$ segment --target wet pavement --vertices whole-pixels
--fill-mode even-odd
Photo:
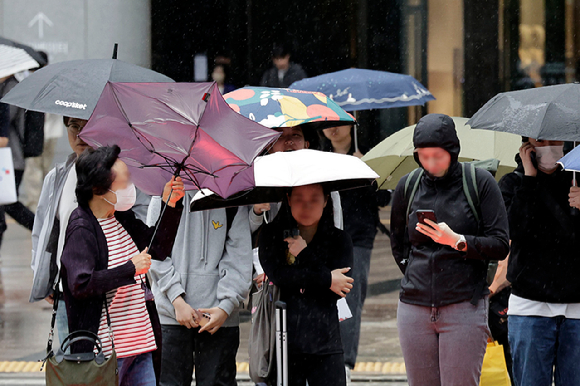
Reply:
[[[34,303],[28,303],[33,272],[30,268],[31,240],[30,232],[8,219],[8,227],[0,252],[0,363],[4,361],[24,361],[29,362],[41,359],[45,354],[47,339],[50,325],[51,307],[46,301]],[[392,258],[389,240],[385,235],[379,234],[376,239],[371,262],[371,270],[369,280],[369,294],[364,307],[358,365],[353,374],[353,381],[363,381],[367,385],[405,385],[403,377],[366,373],[371,369],[384,368],[385,362],[399,364],[403,362],[396,327],[396,311],[398,296],[398,285],[401,275]],[[0,372],[0,385],[17,384],[42,384],[42,374],[4,374]],[[237,359],[239,363],[248,362],[248,353],[249,315],[245,315],[241,327],[241,341]],[[380,213],[384,223],[388,221],[389,212],[385,210]],[[240,374],[240,385],[246,385],[247,375]]]

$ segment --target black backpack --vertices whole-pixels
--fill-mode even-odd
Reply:
[[[499,160],[495,159],[488,160],[468,162],[461,162],[463,189],[465,196],[476,220],[481,230],[481,215],[480,200],[476,177],[476,167],[486,170],[494,176],[499,166]],[[405,182],[404,196],[406,205],[406,222],[408,219],[412,203],[422,177],[424,173],[424,169],[418,167],[409,174]],[[498,266],[497,261],[488,261],[487,280],[488,285],[492,283]]]

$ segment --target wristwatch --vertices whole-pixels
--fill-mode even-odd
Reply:
[[[460,237],[458,241],[456,243],[454,247],[454,249],[459,250],[457,251],[465,252],[467,249],[467,245],[465,237],[462,235],[460,235]]]

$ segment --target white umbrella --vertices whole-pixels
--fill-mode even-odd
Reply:
[[[267,202],[280,202],[286,193],[286,188],[320,183],[326,186],[330,191],[335,191],[371,185],[375,179],[379,177],[372,169],[357,157],[341,154],[305,149],[292,152],[280,152],[257,158],[254,163],[254,173],[255,187],[249,191],[243,192],[225,200],[220,198],[208,190],[201,190],[193,198],[190,204],[190,210],[195,211],[204,210],[222,207],[241,206]]]
[[[30,56],[24,49],[1,44],[0,45],[0,78],[10,76],[19,72],[39,67],[39,63]]]

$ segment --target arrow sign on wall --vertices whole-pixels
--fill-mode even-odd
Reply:
[[[28,24],[29,29],[30,28],[34,26],[34,24],[38,23],[38,28],[39,38],[43,38],[44,36],[44,23],[51,27],[53,26],[53,22],[42,12],[38,12]]]

